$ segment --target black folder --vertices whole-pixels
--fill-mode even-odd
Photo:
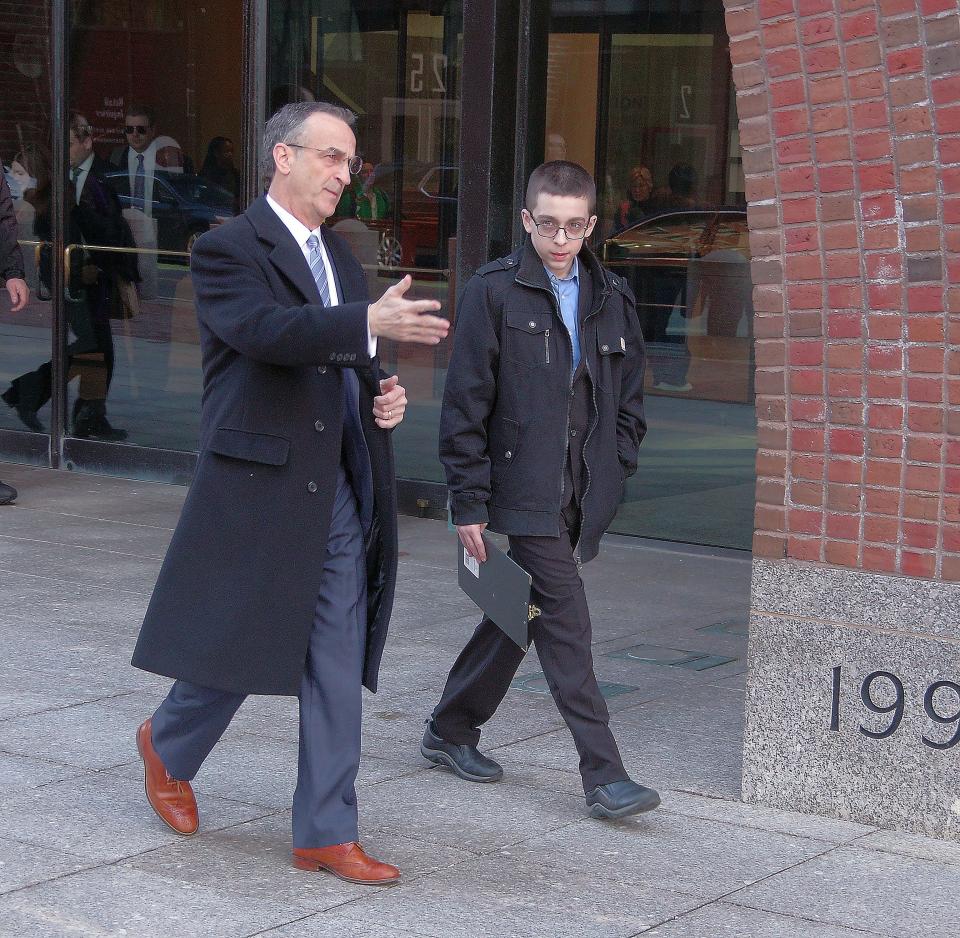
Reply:
[[[484,533],[483,538],[486,550],[487,559],[483,564],[471,557],[458,539],[458,581],[461,588],[503,632],[524,650],[529,647],[529,621],[539,613],[539,609],[531,603],[531,576],[518,565]]]

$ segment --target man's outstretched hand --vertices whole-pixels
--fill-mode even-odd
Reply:
[[[368,323],[371,335],[375,337],[380,336],[402,342],[410,342],[436,346],[449,332],[449,322],[443,318],[426,314],[432,311],[437,311],[442,307],[436,300],[407,300],[405,295],[412,285],[412,278],[407,274],[402,280],[387,289],[378,301],[368,306]]]

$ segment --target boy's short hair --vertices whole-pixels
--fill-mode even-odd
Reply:
[[[592,176],[579,164],[564,160],[556,160],[542,164],[532,172],[527,185],[525,204],[528,211],[532,211],[541,193],[560,196],[586,197],[588,203],[589,211],[592,215],[596,204],[596,185]]]

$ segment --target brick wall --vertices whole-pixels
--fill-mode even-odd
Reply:
[[[955,0],[724,0],[740,119],[755,282],[758,439],[755,553],[920,577],[960,580],[960,18]]]

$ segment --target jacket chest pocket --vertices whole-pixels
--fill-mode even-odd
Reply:
[[[598,368],[598,384],[604,391],[618,395],[620,388],[623,364],[626,354],[626,342],[621,323],[614,322],[610,324],[605,324],[598,328],[597,336]]]
[[[501,357],[513,363],[530,368],[549,366],[556,357],[552,343],[553,316],[546,312],[533,312],[521,310],[506,310],[504,320],[506,327],[503,331]]]

